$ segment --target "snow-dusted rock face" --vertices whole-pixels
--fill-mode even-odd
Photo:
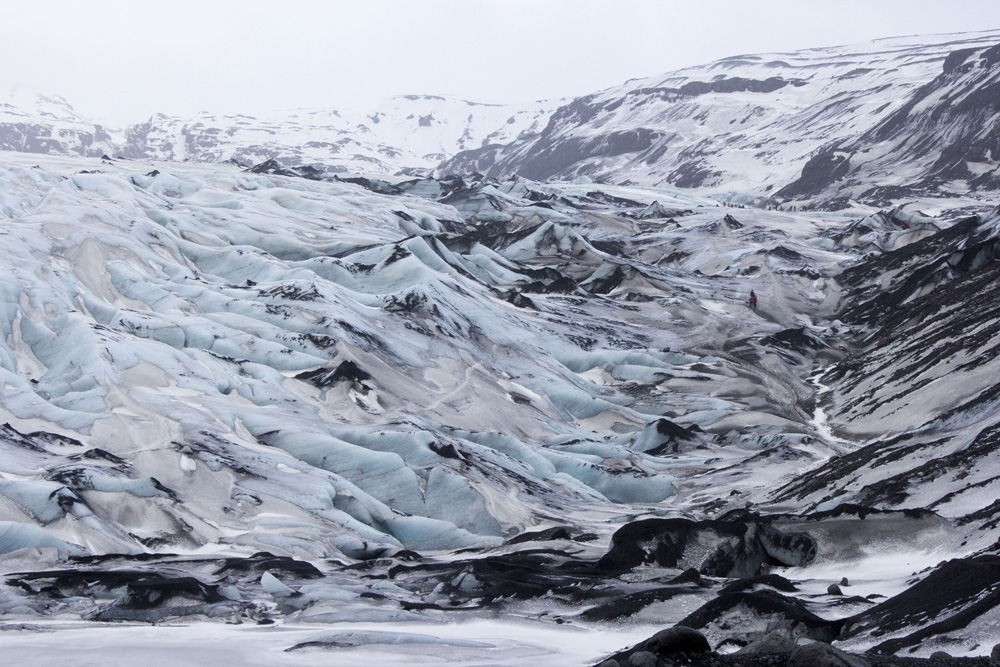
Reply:
[[[883,202],[928,192],[961,193],[972,191],[995,191],[1000,189],[1000,174],[996,157],[1000,146],[1000,42],[987,48],[967,47],[949,53],[938,76],[914,92],[903,105],[859,137],[832,142],[813,155],[803,168],[801,179],[780,190],[779,195],[853,198],[876,202]]]
[[[850,198],[890,201],[904,196],[889,187],[907,188],[906,197],[927,189],[964,192],[971,187],[995,191],[996,78],[1000,70],[995,53],[1000,31],[971,34],[878,40],[867,44],[784,53],[738,56],[627,84],[578,99],[556,110],[543,132],[504,146],[490,146],[460,154],[442,167],[442,173],[480,172],[497,178],[515,174],[534,179],[572,179],[581,175],[608,182],[680,187],[698,192],[732,192],[799,200]]]
[[[66,101],[17,89],[0,98],[0,150],[55,155],[112,156],[120,158],[203,162],[235,162],[248,165],[278,158],[284,166],[319,165],[327,172],[386,176],[400,173],[414,175],[430,173],[438,164],[458,152],[496,143],[509,143],[523,134],[538,133],[561,102],[557,100],[515,105],[477,103],[444,96],[411,95],[394,97],[367,111],[336,109],[297,109],[276,111],[257,117],[239,114],[227,116],[203,113],[189,119],[160,114],[112,133],[77,113]]]
[[[114,152],[115,143],[112,137],[105,129],[80,115],[62,98],[36,94],[23,89],[15,89],[0,100],[0,151],[12,151],[60,155],[74,155],[96,157]]]
[[[1000,400],[996,379],[1000,370],[1000,312],[995,294],[1000,274],[1000,216],[996,212],[985,219],[970,217],[939,233],[846,270],[837,280],[852,292],[851,306],[841,314],[845,322],[861,327],[866,333],[854,356],[837,364],[817,381],[832,388],[829,395],[831,417],[843,433],[870,435],[872,441],[865,447],[838,458],[783,491],[784,496],[814,507],[832,503],[851,502],[878,507],[929,508],[948,516],[963,517],[970,508],[983,520],[994,516],[998,436],[995,419]]]

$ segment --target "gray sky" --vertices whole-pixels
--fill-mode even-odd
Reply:
[[[232,114],[301,107],[368,108],[395,94],[446,94],[484,102],[515,102],[588,94],[626,81],[737,54],[782,51],[854,43],[882,37],[1000,28],[1000,2],[989,0],[402,0],[4,0],[0,33],[0,91],[19,85],[65,97],[81,113],[113,125],[143,121],[156,111],[185,116],[203,110]]]

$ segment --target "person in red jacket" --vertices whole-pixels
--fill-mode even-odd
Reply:
[[[757,297],[754,291],[751,289],[749,300],[750,307],[754,310],[756,310],[757,302]]]

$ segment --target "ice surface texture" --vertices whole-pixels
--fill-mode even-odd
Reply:
[[[911,207],[858,216],[727,208],[669,190],[489,179],[407,180],[383,187],[192,164],[113,163],[11,155],[0,169],[3,215],[0,251],[0,407],[2,551],[21,569],[53,568],[10,581],[3,608],[42,615],[54,590],[69,599],[58,613],[101,620],[155,621],[178,617],[258,619],[275,616],[343,618],[333,602],[351,600],[371,619],[548,600],[573,621],[658,618],[675,597],[674,622],[719,598],[701,617],[713,641],[726,641],[725,619],[745,611],[707,578],[762,577],[771,566],[800,572],[805,597],[826,589],[858,561],[881,569],[888,554],[910,550],[919,566],[898,565],[867,590],[888,597],[906,589],[914,570],[991,548],[996,509],[992,468],[998,404],[993,389],[996,315],[987,294],[995,282],[997,214],[933,219]],[[872,602],[827,600],[800,611],[801,598],[751,594],[752,627],[767,627],[767,614],[808,619],[824,638]],[[613,530],[638,513],[707,521],[682,540],[658,529],[632,547],[640,561],[615,569],[600,564]],[[220,555],[250,559],[263,552],[322,564],[329,579],[311,589],[305,576],[270,567],[233,579],[196,559]],[[511,538],[537,526],[560,549],[536,560]],[[192,558],[112,577],[109,572],[171,553]],[[895,637],[904,645],[926,622],[905,611]],[[735,526],[714,523],[749,506],[766,513]],[[872,509],[919,511],[908,524],[879,519]],[[954,608],[985,627],[972,592]],[[867,628],[843,639],[863,648],[877,644]],[[358,581],[355,568],[378,568],[377,583]],[[802,525],[781,516],[791,510],[817,513]],[[675,218],[643,217],[655,201]],[[26,549],[40,555],[39,567],[24,567]],[[115,567],[101,565],[107,553],[128,557]],[[647,566],[668,585],[646,585]],[[745,301],[751,287],[761,299],[755,311]],[[935,553],[942,541],[962,546]]]

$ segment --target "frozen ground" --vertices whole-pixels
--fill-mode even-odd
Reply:
[[[521,665],[531,662],[559,667],[571,667],[592,662],[596,657],[642,640],[657,629],[649,626],[603,629],[586,629],[500,620],[441,624],[418,624],[397,626],[354,624],[329,624],[320,629],[299,625],[262,626],[201,623],[151,626],[62,624],[44,623],[25,630],[2,626],[5,659],[45,667],[66,664],[66,652],[71,650],[73,663],[82,667],[140,664],[156,667],[180,664],[206,666],[229,665],[265,666],[334,665],[356,665],[360,661],[387,667],[404,667],[408,665]],[[339,646],[289,648],[314,641],[337,641]],[[53,650],[55,645],[61,647],[58,655]]]

